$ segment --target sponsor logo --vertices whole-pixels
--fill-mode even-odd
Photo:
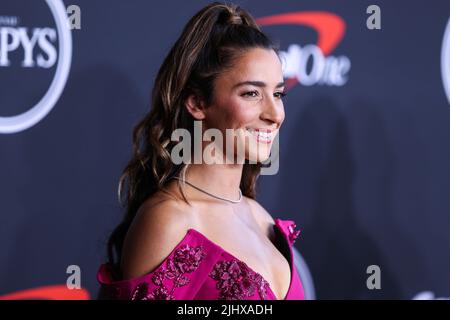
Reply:
[[[284,76],[287,78],[286,87],[288,89],[299,83],[305,86],[319,85],[338,86],[343,86],[348,80],[348,75],[351,65],[350,59],[344,55],[336,56],[330,55],[342,40],[345,34],[346,25],[343,19],[337,15],[332,13],[319,11],[305,11],[280,14],[258,18],[257,23],[261,26],[286,25],[296,25],[311,28],[317,32],[317,43],[313,44],[289,44],[286,51],[280,51],[280,56],[282,59]]]
[[[27,107],[26,111],[14,115],[0,116],[0,133],[15,133],[28,129],[43,119],[52,109],[57,102],[63,91],[70,71],[72,52],[72,38],[65,8],[61,0],[46,0],[55,22],[56,28],[46,27],[32,27],[20,24],[20,17],[0,16],[0,69],[15,68],[43,70],[53,68],[56,64],[56,69],[50,85],[45,93],[36,104]],[[15,63],[18,56],[23,57],[19,63]]]
[[[450,104],[450,19],[449,17],[444,34],[441,52],[441,72],[444,90]]]

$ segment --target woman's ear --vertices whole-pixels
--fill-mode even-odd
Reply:
[[[193,94],[192,94],[187,97],[185,101],[185,105],[189,113],[197,120],[203,120],[205,117],[205,107],[203,101],[198,98],[199,97]]]

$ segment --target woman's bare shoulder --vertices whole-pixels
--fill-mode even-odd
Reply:
[[[129,229],[125,238],[122,255],[121,264],[121,268],[123,279],[128,279],[140,276],[154,270],[160,263],[168,257],[171,252],[176,246],[185,236],[189,228],[195,227],[195,222],[193,218],[193,209],[187,203],[168,196],[164,194],[157,193],[142,204],[138,210]]]

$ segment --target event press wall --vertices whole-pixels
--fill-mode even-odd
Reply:
[[[280,44],[289,96],[284,99],[286,118],[280,133],[279,170],[273,175],[261,176],[258,187],[258,200],[275,217],[295,220],[301,234],[295,245],[309,267],[318,299],[404,299],[450,297],[450,2],[442,0],[428,1],[345,1],[292,0],[288,1],[235,1],[255,16],[264,31]],[[130,156],[132,128],[149,109],[149,96],[157,70],[188,19],[208,1],[175,1],[1,0],[0,5],[0,298],[95,298],[98,288],[95,276],[99,266],[106,258],[105,242],[110,232],[121,219],[123,211],[117,200],[117,181]],[[66,283],[81,285],[81,289],[67,290]],[[371,286],[376,275],[380,285]]]

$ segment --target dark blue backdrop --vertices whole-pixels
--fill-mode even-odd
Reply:
[[[343,36],[327,55],[352,63],[343,85],[297,83],[291,87],[285,100],[286,119],[280,134],[280,169],[277,175],[260,177],[258,199],[274,217],[294,219],[302,232],[296,244],[311,269],[318,298],[391,298],[410,299],[424,291],[430,291],[437,297],[450,297],[450,103],[445,93],[441,68],[450,56],[441,55],[445,30],[450,14],[450,1],[375,1],[381,9],[381,31],[366,28],[367,8],[373,1],[236,1],[258,18],[285,13],[314,11],[333,14],[346,24]],[[47,115],[27,129],[0,135],[0,296],[27,289],[66,283],[66,266],[77,265],[81,268],[81,284],[93,297],[97,290],[95,275],[98,267],[105,259],[105,242],[109,233],[121,219],[122,212],[117,201],[117,180],[131,153],[131,129],[149,109],[149,95],[157,70],[188,19],[209,1],[100,1],[74,0],[63,5],[76,4],[81,10],[81,30],[72,30],[70,72],[60,97]],[[8,117],[28,110],[44,95],[56,73],[57,63],[48,68],[37,66],[37,54],[48,57],[44,48],[38,46],[33,54],[35,67],[21,66],[24,55],[23,45],[9,53],[10,65],[0,65],[0,117]],[[2,1],[0,5],[0,28],[25,26],[30,29],[46,27],[58,29],[46,1]],[[287,51],[290,45],[306,46],[318,44],[316,29],[306,25],[277,24],[262,26]],[[367,265],[380,265],[382,289],[366,289]],[[53,42],[61,60],[61,43]],[[19,17],[17,25],[4,17]],[[307,65],[310,69],[320,62],[311,60]]]

